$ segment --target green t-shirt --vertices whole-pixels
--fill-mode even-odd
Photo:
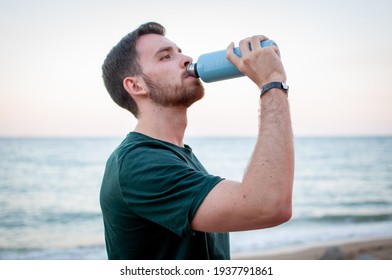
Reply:
[[[157,140],[136,132],[131,132],[109,158],[107,162],[100,193],[100,200],[104,223],[106,247],[109,259],[230,259],[229,238],[228,233],[209,233],[193,231],[190,224],[198,208],[208,193],[222,178],[215,176],[209,175],[193,153],[191,148],[186,145],[182,148],[167,142]]]

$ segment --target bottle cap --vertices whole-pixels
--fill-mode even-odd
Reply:
[[[198,63],[189,63],[187,66],[187,71],[189,75],[199,78],[199,76],[197,72],[197,68],[196,64]]]

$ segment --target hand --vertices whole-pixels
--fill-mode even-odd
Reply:
[[[237,67],[241,72],[247,76],[260,88],[270,82],[286,82],[286,74],[282,63],[279,56],[279,51],[276,46],[272,46],[261,48],[260,42],[269,39],[265,36],[259,35],[247,38],[240,41],[239,46],[242,56],[243,57],[238,57],[234,52],[234,43],[231,43],[226,50],[227,59]]]

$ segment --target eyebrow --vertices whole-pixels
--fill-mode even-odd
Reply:
[[[172,51],[176,49],[178,49],[176,50],[180,53],[182,53],[182,50],[178,47],[168,46],[164,46],[166,47],[162,47],[159,49],[158,50],[155,54],[155,56],[157,56],[161,53],[167,51]]]

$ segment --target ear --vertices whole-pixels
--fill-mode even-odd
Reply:
[[[147,94],[145,83],[144,85],[143,80],[138,77],[125,77],[123,81],[123,85],[125,89],[129,94],[134,95],[145,95]]]

